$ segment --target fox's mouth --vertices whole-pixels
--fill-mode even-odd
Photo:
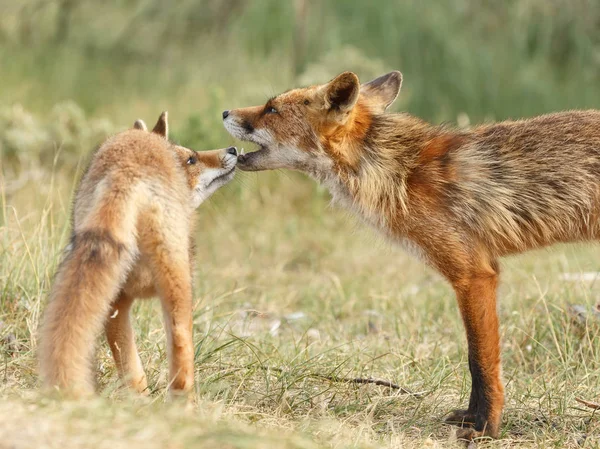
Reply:
[[[225,127],[232,136],[236,138],[253,144],[257,146],[257,150],[244,154],[242,149],[236,163],[243,171],[253,171],[260,170],[261,160],[265,158],[265,154],[269,152],[269,145],[272,140],[268,131],[261,129],[257,130],[253,128],[251,131],[246,127],[242,126],[228,114],[224,122]]]
[[[257,157],[261,153],[268,152],[268,147],[264,145],[260,144],[255,144],[259,147],[257,149],[248,153],[244,153],[244,149],[242,149],[237,161],[238,165],[243,167],[251,164],[253,159]]]
[[[212,179],[206,187],[207,188],[211,187],[214,184],[223,181],[227,182],[228,181],[233,177],[234,172],[236,168],[235,164],[231,169],[224,173]]]

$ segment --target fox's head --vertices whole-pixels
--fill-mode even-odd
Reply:
[[[197,207],[218,189],[233,179],[238,158],[237,151],[235,147],[206,151],[195,151],[182,146],[175,145],[168,142],[168,127],[167,112],[163,112],[151,132],[165,139],[174,153],[177,161],[185,172],[188,186],[191,192],[193,206]],[[137,120],[134,124],[134,128],[143,131],[148,131],[145,123],[141,120]]]
[[[368,83],[361,85],[357,76],[351,72],[344,72],[326,84],[291,90],[270,99],[263,105],[232,110],[223,112],[224,125],[231,135],[239,139],[255,143],[260,148],[256,151],[238,157],[238,165],[241,169],[249,171],[283,168],[295,169],[309,172],[318,172],[335,164],[352,166],[358,163],[363,142],[369,130],[373,117],[384,113],[396,98],[401,87],[402,77],[401,72],[395,71],[382,76]]]

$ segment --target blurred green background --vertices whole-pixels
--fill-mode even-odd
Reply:
[[[395,109],[407,111],[434,122],[474,122],[527,116],[561,109],[599,107],[600,101],[600,2],[592,0],[452,0],[392,0],[384,2],[349,0],[185,0],[173,3],[156,0],[87,1],[83,0],[0,0],[0,146],[5,166],[54,161],[55,148],[63,150],[58,163],[74,162],[107,134],[128,125],[140,116],[150,122],[164,109],[169,109],[176,140],[196,148],[220,147],[233,142],[219,123],[222,109],[260,103],[269,96],[293,86],[324,82],[343,70],[355,70],[364,81],[394,68],[404,73],[404,87]]]

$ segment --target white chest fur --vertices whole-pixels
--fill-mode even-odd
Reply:
[[[342,207],[350,211],[364,223],[370,226],[382,234],[389,240],[403,248],[407,253],[425,263],[428,263],[428,256],[421,246],[413,240],[407,237],[393,234],[386,223],[384,218],[374,213],[366,214],[356,203],[345,187],[336,179],[326,179],[321,182],[328,188],[332,196],[332,204]]]

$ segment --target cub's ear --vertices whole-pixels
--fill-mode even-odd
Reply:
[[[377,112],[382,113],[394,102],[398,95],[402,84],[402,74],[398,71],[394,71],[381,76],[361,86],[361,92],[365,97],[369,99],[369,102]]]
[[[161,136],[165,138],[166,139],[168,139],[168,115],[167,111],[163,111],[165,112],[162,112],[157,122],[152,131],[152,132]]]
[[[355,105],[360,93],[360,83],[357,75],[351,72],[344,72],[332,80],[327,84],[323,86],[325,95],[324,94],[325,105],[331,110],[344,113],[350,111]]]
[[[140,119],[139,119],[134,122],[133,128],[136,129],[144,131],[146,131],[148,130],[146,125],[144,121]]]

